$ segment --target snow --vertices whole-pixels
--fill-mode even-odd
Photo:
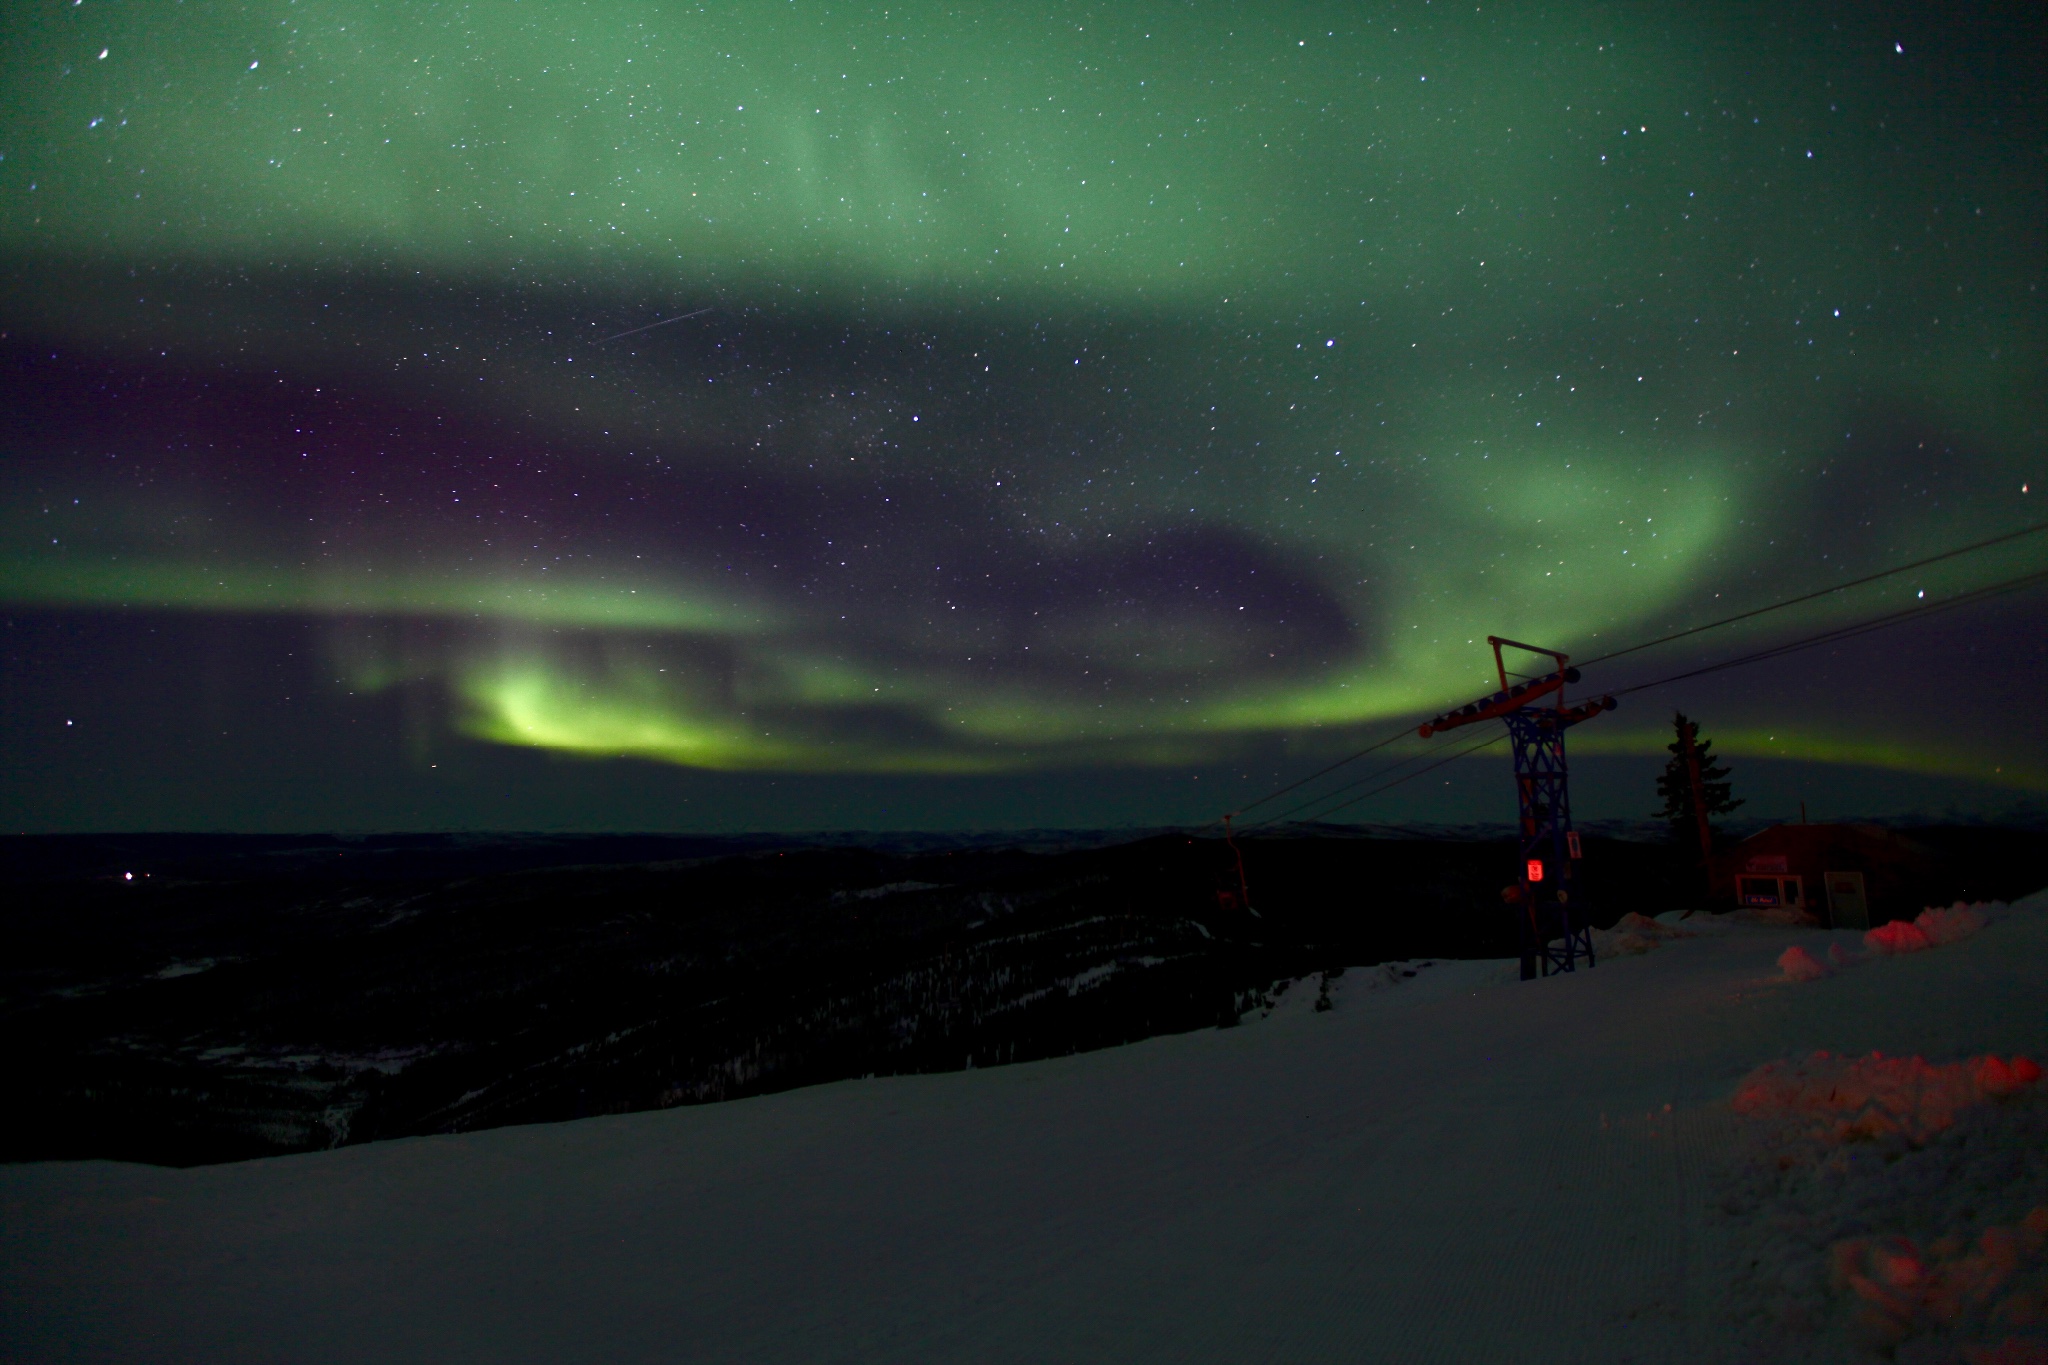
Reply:
[[[1740,1231],[1735,1299],[1748,1305],[1757,1355],[1791,1360],[1856,1358],[1882,1352],[1902,1361],[2040,1360],[2048,1348],[2048,1099],[2032,1060],[1988,1055],[1939,1065],[1918,1057],[1843,1057],[1823,1053],[1762,1066],[1741,1084],[1733,1106],[1746,1117],[1725,1183],[1724,1208]]]
[[[1818,961],[1802,945],[1792,945],[1778,959],[1778,965],[1787,978],[1796,981],[1811,981],[1820,979],[1829,974],[1829,968]]]
[[[1931,944],[1938,946],[1959,941],[1981,931],[1990,919],[2004,912],[2007,907],[1997,903],[1969,905],[1959,902],[1948,908],[1931,908],[1922,912],[1914,923],[1928,938]]]
[[[156,979],[165,980],[196,974],[209,970],[218,964],[214,958],[200,958],[188,961],[175,961],[154,974]]]
[[[1873,952],[1883,955],[1894,955],[1928,950],[1934,946],[1927,934],[1911,921],[1900,920],[1886,923],[1865,933],[1865,945]]]
[[[1693,937],[1696,931],[1683,925],[1682,920],[1672,917],[1670,912],[1656,918],[1647,917],[1635,912],[1628,912],[1609,930],[1593,929],[1592,938],[1597,962],[1600,958],[1633,955],[1650,952],[1662,943],[1674,939]]]
[[[1912,920],[1893,920],[1863,933],[1860,948],[1836,940],[1827,946],[1828,961],[1825,966],[1799,945],[1789,946],[1779,960],[1779,967],[1790,981],[1814,981],[1864,960],[1864,955],[1891,956],[1924,951],[1960,941],[1979,932],[1989,923],[2011,912],[2011,908],[2002,902],[1981,902],[1967,905],[1959,901],[1949,907],[1934,907],[1923,911]]]
[[[1801,1060],[1767,1062],[1742,1079],[1731,1104],[1737,1114],[1798,1121],[1811,1141],[1829,1149],[1900,1135],[1911,1146],[1922,1146],[1954,1126],[1960,1113],[2025,1091],[2039,1082],[2042,1070],[2031,1058],[1991,1056],[1937,1065],[1919,1057],[1886,1057],[1876,1051],[1863,1058],[1836,1057],[1823,1050]]]
[[[1597,970],[1521,984],[1510,961],[1385,964],[1323,978],[1292,983],[1244,1024],[1028,1065],[841,1083],[730,1103],[404,1141],[184,1171],[87,1161],[0,1167],[0,1356],[17,1361],[1243,1361],[1771,1361],[2021,1359],[2043,1342],[2040,1207],[2048,1207],[2048,1101],[2014,1059],[2048,1057],[2048,896],[2035,896],[1932,952],[1869,956],[1858,933],[1697,917],[1638,933],[1655,951],[1603,958]],[[1778,966],[1794,946],[1814,962],[1856,963],[1796,984]]]
[[[2002,903],[1980,903],[1971,905],[1958,902],[1947,908],[1928,908],[1911,921],[1893,921],[1866,932],[1865,945],[1874,953],[1893,954],[1921,951],[1962,940],[1980,931],[1988,922],[2008,910]]]

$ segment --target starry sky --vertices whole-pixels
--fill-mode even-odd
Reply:
[[[1142,824],[1203,818],[1492,685],[1489,632],[1590,656],[2047,519],[2043,20],[2033,6],[1264,4],[383,3],[36,0],[0,8],[0,563],[8,827],[744,827]],[[1596,814],[1645,815],[1674,704],[1696,713],[1766,806],[2003,808],[2048,793],[2048,730],[2038,712],[2048,597],[2038,586],[1856,641],[1649,693],[1575,733]],[[1590,671],[1587,688],[1613,688],[2048,567],[2041,535]],[[1499,759],[1465,761],[1354,818],[1501,818],[1513,803]]]

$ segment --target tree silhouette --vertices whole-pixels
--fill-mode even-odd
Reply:
[[[1657,791],[1665,803],[1655,816],[1669,822],[1673,838],[1681,841],[1691,839],[1696,828],[1692,779],[1686,759],[1684,738],[1687,728],[1693,724],[1682,712],[1674,712],[1674,741],[1666,747],[1672,755],[1657,783]],[[1744,799],[1732,798],[1732,786],[1727,780],[1731,770],[1717,763],[1708,739],[1695,737],[1694,746],[1697,757],[1702,800],[1708,817],[1730,813],[1744,804]]]

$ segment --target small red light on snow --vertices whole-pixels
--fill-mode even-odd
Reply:
[[[1532,859],[1527,862],[1526,870],[1527,874],[1527,880],[1533,883],[1543,881],[1545,873],[1544,865],[1541,860]]]

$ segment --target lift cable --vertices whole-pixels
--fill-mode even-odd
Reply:
[[[2048,581],[2048,568],[1974,589],[1931,603],[1922,603],[1821,633],[1661,678],[1612,690],[1611,695],[1620,696],[1770,659],[1888,628],[1918,618],[2015,592]]]
[[[1869,575],[1654,639],[1603,655],[1580,661],[1577,666],[1585,667],[1615,659],[1660,645],[1844,591],[2048,530],[2047,521]]]
[[[1478,740],[1439,758],[1421,769],[1408,773],[1319,811],[1308,819],[1297,823],[1308,823],[1320,820],[1362,802],[1371,797],[1420,777],[1449,763],[1502,743],[1508,738],[1507,733],[1503,731]],[[1384,772],[1374,776],[1385,776]]]
[[[1399,770],[1428,758],[1439,751],[1432,749],[1417,752],[1378,767],[1363,775],[1341,785],[1308,798],[1280,813],[1260,819],[1244,827],[1248,829],[1259,829],[1283,822],[1299,812],[1321,804],[1333,797],[1363,785],[1378,781]],[[1393,738],[1404,738],[1414,735],[1413,727],[1408,727]]]
[[[1697,634],[1731,625],[1941,562],[2048,531],[2048,522],[2042,522],[1855,579],[1797,596],[1585,660],[1581,666],[1605,662]],[[1274,790],[1209,823],[1225,823],[1388,746],[1410,734],[1412,727],[1406,725],[1302,778]],[[2030,577],[1986,590],[1991,593],[2013,589],[2035,580]],[[1795,644],[1757,656],[1763,659],[1804,645]],[[1292,809],[1297,811],[1337,793],[1332,791]],[[1641,683],[1623,691],[1642,690],[1662,683]],[[1283,815],[1258,821],[1260,828],[1277,822]],[[1909,613],[1923,615],[1934,608],[1916,607]],[[1698,675],[1696,671],[1661,681],[1667,682]],[[1347,784],[1338,792],[1374,778],[1369,777]],[[1394,768],[1386,768],[1372,776],[1382,776]],[[1961,605],[1960,599],[1951,599],[1949,605]],[[1737,666],[1731,662],[1714,668]]]
[[[1629,685],[1602,695],[1625,695],[1650,690],[1676,682],[1778,658],[1785,655],[1887,629],[1913,619],[1972,604],[2048,582],[2048,570],[2040,570],[1958,594],[1933,603],[1922,603],[1768,648],[1649,681]],[[1501,742],[1507,736],[1500,734],[1458,750],[1421,769],[1403,775],[1307,817],[1311,821],[1321,819],[1423,775],[1447,763]],[[1294,807],[1288,814],[1315,806],[1360,784],[1383,778],[1415,759],[1410,758]],[[1254,826],[1262,829],[1285,818],[1285,813]]]
[[[1344,757],[1311,774],[1259,798],[1232,812],[1230,818],[1234,818],[1278,798],[1397,741],[1409,733],[1412,727],[1405,727],[1368,746]]]

